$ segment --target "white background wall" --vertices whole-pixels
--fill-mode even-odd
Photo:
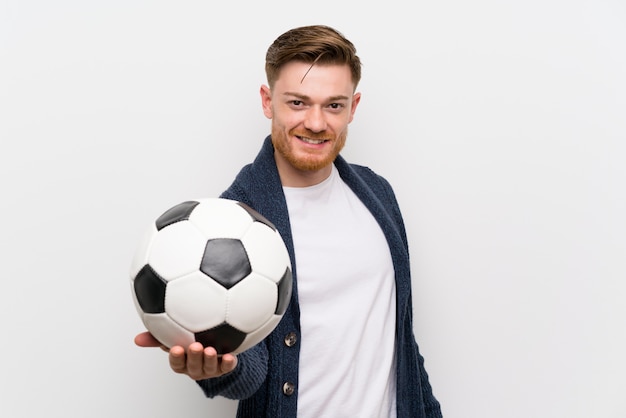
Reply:
[[[392,181],[405,215],[413,255],[416,332],[435,391],[447,418],[617,418],[626,416],[625,352],[626,242],[626,4],[620,0],[567,0],[405,2],[319,1],[216,2],[200,1],[72,1],[0,0],[0,262],[3,287],[0,292],[2,417],[233,417],[234,402],[205,399],[192,381],[170,372],[163,351],[135,347],[131,339],[143,329],[131,301],[127,273],[134,248],[147,223],[171,205],[188,198],[219,195],[243,164],[252,160],[270,125],[261,112],[258,88],[264,81],[264,50],[282,31],[304,24],[322,23],[335,26],[354,41],[364,64],[361,103],[344,156],[371,167]]]

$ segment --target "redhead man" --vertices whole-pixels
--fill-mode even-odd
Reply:
[[[236,356],[229,353],[219,357],[214,348],[195,343],[187,347],[171,347],[168,360],[173,371],[185,374],[196,381],[207,397],[222,396],[240,400],[237,417],[306,417],[310,418],[369,417],[407,417],[436,418],[442,416],[439,403],[433,395],[424,363],[413,334],[411,282],[407,241],[403,220],[393,190],[386,180],[366,167],[347,163],[340,154],[361,98],[356,89],[361,77],[361,63],[353,44],[332,27],[317,25],[294,28],[279,36],[269,48],[266,57],[267,84],[259,88],[263,112],[271,122],[271,131],[254,162],[244,167],[222,197],[245,202],[275,223],[285,241],[293,267],[294,287],[289,307],[279,325],[263,342]],[[139,346],[152,347],[160,345],[149,333],[141,333],[134,339]]]

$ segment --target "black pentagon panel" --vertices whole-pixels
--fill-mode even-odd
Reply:
[[[283,316],[286,311],[289,304],[292,292],[292,274],[291,269],[287,268],[284,275],[281,279],[278,284],[278,299],[275,314]]]
[[[169,209],[165,212],[156,220],[155,224],[158,231],[159,231],[167,226],[177,222],[189,219],[189,217],[194,208],[200,203],[196,201],[187,201],[179,204]]]
[[[149,265],[145,265],[139,272],[135,278],[134,283],[134,289],[139,304],[143,312],[153,314],[161,313],[165,312],[165,301],[166,283]]]
[[[275,225],[262,215],[261,214],[244,203],[240,202],[236,202],[238,204],[248,212],[253,219],[255,221],[260,222],[266,225],[272,229],[272,230],[276,231],[276,229]]]
[[[204,273],[209,276],[224,287],[229,289],[246,277],[251,273],[252,269],[245,249],[240,239],[220,238],[208,240],[201,263],[200,270]]]
[[[246,334],[227,324],[224,323],[216,327],[205,331],[203,331],[195,334],[196,341],[201,343],[205,347],[214,347],[218,354],[223,354],[230,353],[237,349],[245,339]]]

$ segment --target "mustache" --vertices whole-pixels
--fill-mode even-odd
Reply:
[[[315,140],[330,140],[334,139],[334,135],[330,134],[326,131],[320,132],[315,132],[307,130],[293,130],[289,132],[291,136],[296,136],[309,138]]]

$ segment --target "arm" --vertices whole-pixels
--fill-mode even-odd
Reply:
[[[421,396],[425,413],[427,418],[441,418],[442,414],[439,401],[434,396],[427,372],[424,365],[424,358],[420,352],[413,332],[412,297],[412,292],[409,286],[408,291],[404,323],[407,328],[406,335],[410,336],[409,340],[412,347],[409,351],[414,353],[420,381]],[[378,176],[383,185],[388,203],[387,207],[396,224],[404,246],[408,255],[408,241],[404,222],[396,196],[391,186],[386,179]],[[410,273],[407,269],[406,275],[410,278]],[[407,392],[406,396],[411,396]]]

